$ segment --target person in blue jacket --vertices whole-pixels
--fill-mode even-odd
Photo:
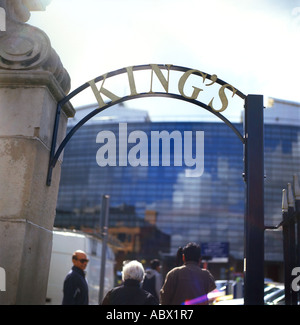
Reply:
[[[88,261],[87,256],[85,252],[80,250],[76,250],[73,254],[72,258],[73,266],[69,273],[67,275],[64,281],[63,290],[63,298],[62,305],[88,305],[89,301],[88,292],[88,285],[86,280],[84,271],[87,266]]]

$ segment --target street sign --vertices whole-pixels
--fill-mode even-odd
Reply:
[[[229,252],[229,242],[207,242],[201,244],[201,251],[202,259],[207,261],[211,263],[226,263],[228,262]]]

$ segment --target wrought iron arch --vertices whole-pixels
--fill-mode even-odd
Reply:
[[[57,107],[56,115],[51,148],[50,153],[49,170],[48,168],[47,185],[51,186],[51,179],[52,171],[56,164],[63,150],[77,130],[93,117],[111,106],[130,100],[151,97],[160,97],[171,98],[184,101],[199,106],[212,113],[230,127],[244,145],[244,137],[239,131],[227,118],[217,111],[216,111],[209,106],[195,99],[188,98],[175,93],[157,92],[148,92],[125,96],[117,100],[106,103],[104,107],[98,108],[95,109],[78,122],[69,132],[63,140],[55,152],[56,147],[59,119],[62,107],[70,100],[84,90],[91,86],[89,82],[86,82],[68,95],[58,102]],[[200,76],[207,75],[205,76],[209,79],[213,76],[201,71],[179,66],[170,65],[168,69],[176,71],[185,72],[193,70],[192,74]],[[126,68],[122,68],[105,74],[105,78],[110,78],[127,72]],[[131,70],[136,71],[152,69],[152,65],[141,65],[137,66],[133,66]],[[236,95],[243,99],[247,98],[242,92],[236,89]],[[223,86],[227,84],[226,82],[218,78],[214,81]],[[103,80],[104,74],[93,79],[95,83]],[[156,65],[161,69],[167,69],[167,65]]]

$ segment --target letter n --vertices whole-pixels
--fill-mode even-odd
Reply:
[[[169,79],[170,69],[172,65],[166,65],[168,72],[167,80],[159,68],[157,64],[150,64],[152,69],[151,74],[151,80],[150,93],[152,93],[153,77],[153,71],[154,71],[161,84],[166,92],[167,94],[169,90]]]

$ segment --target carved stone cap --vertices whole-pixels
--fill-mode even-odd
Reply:
[[[4,8],[6,12],[6,32],[0,32],[0,70],[42,70],[51,72],[58,82],[64,93],[68,93],[70,89],[70,79],[69,75],[63,66],[59,57],[52,47],[49,38],[43,31],[24,22],[28,20],[30,16],[30,10],[44,10],[50,1],[48,0],[0,0],[0,6]]]
[[[22,87],[26,88],[39,87],[46,87],[58,103],[65,95],[57,80],[51,72],[47,71],[38,70],[26,71],[9,71],[0,69],[0,87],[7,88]],[[75,110],[72,104],[68,101],[63,105],[62,110],[68,118],[75,116]]]

